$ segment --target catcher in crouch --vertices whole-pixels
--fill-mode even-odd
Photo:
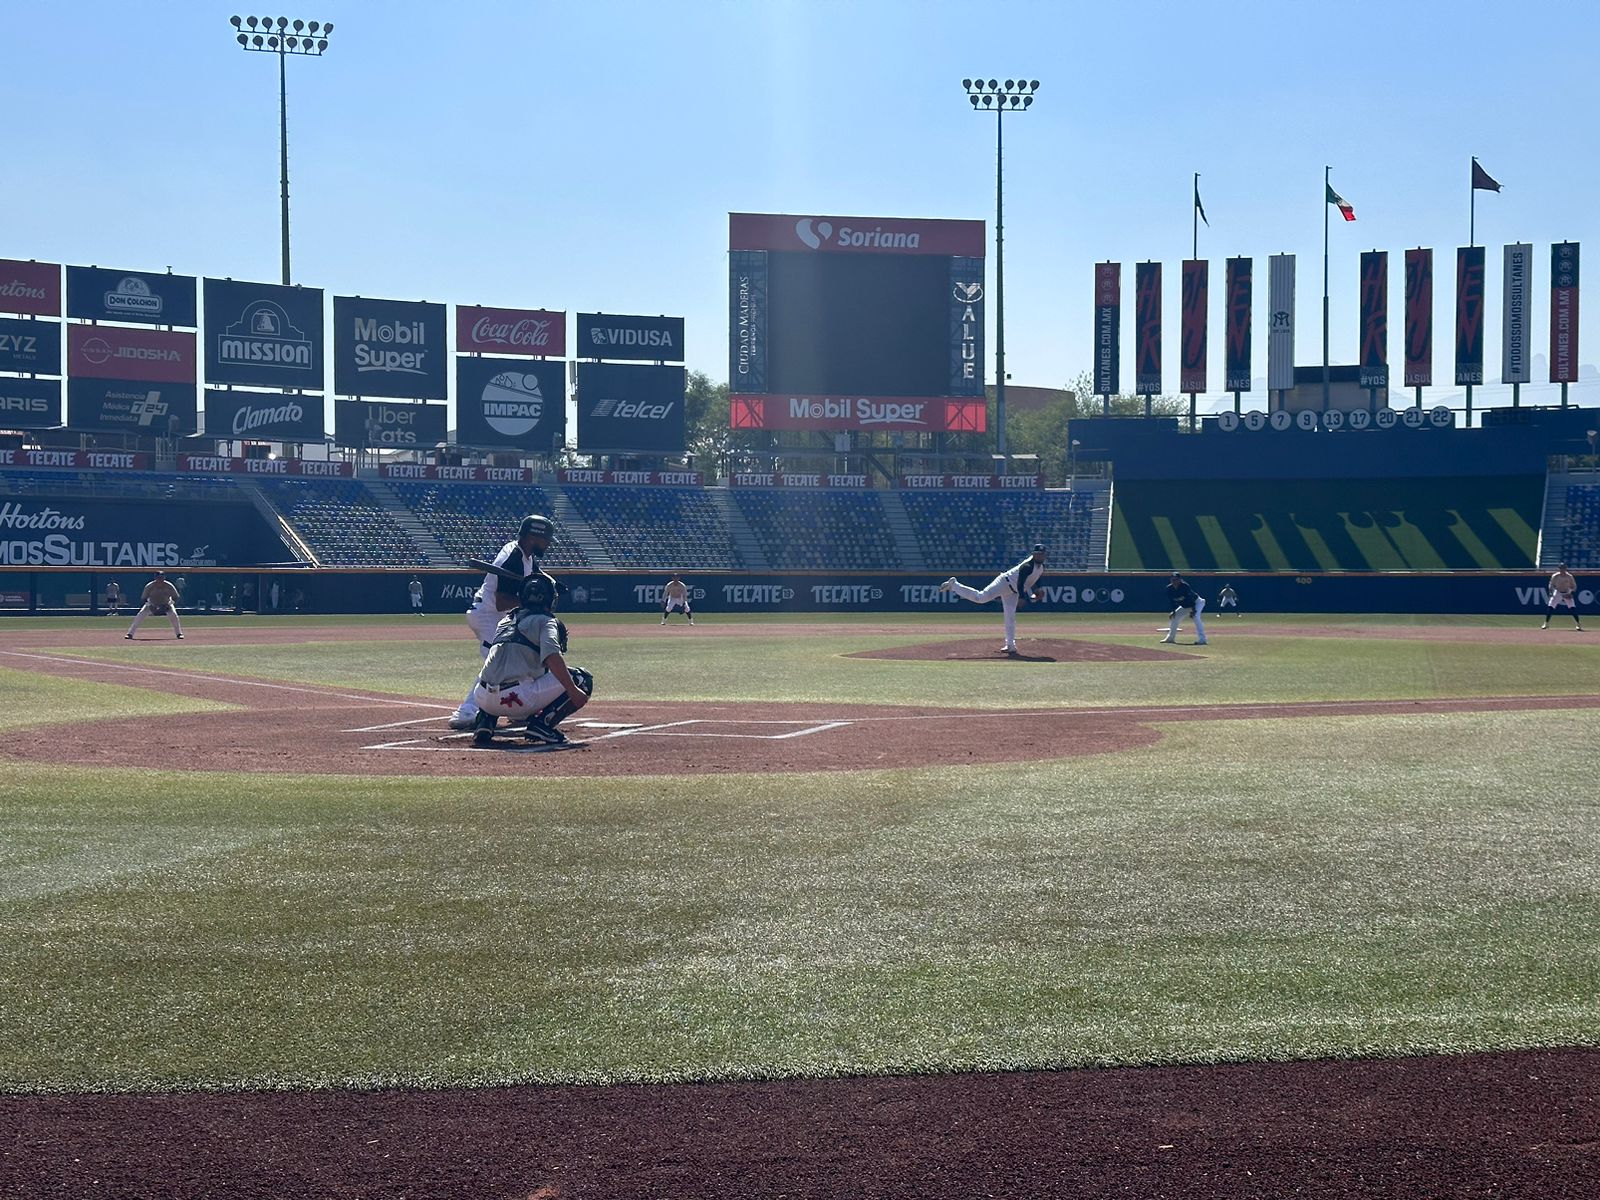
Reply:
[[[586,705],[593,688],[593,676],[582,668],[568,667],[564,654],[568,642],[566,625],[553,615],[557,599],[557,582],[547,573],[535,572],[520,584],[519,605],[505,616],[494,634],[473,699],[477,706],[473,742],[480,747],[491,743],[500,717],[508,717],[513,723],[526,722],[525,735],[529,742],[561,746],[568,740],[557,727],[562,719]]]

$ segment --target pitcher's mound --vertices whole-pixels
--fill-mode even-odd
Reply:
[[[1196,656],[1150,648],[1068,639],[1028,638],[1018,639],[1018,655],[1013,659],[1002,652],[998,638],[930,642],[854,653],[848,657],[921,661],[1125,662],[1134,661],[1169,661]]]

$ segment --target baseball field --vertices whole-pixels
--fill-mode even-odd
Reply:
[[[594,672],[595,699],[565,724],[572,746],[538,750],[510,736],[485,749],[446,728],[477,661],[459,618],[192,618],[180,643],[156,619],[131,643],[111,619],[6,620],[0,632],[0,1130],[0,1195],[639,1196],[1587,1196],[1600,1164],[1600,812],[1593,765],[1600,722],[1600,635],[1528,618],[1216,616],[1207,645],[1160,645],[1155,616],[1024,617],[1019,659],[1001,657],[998,613],[820,618],[575,618],[569,660]]]

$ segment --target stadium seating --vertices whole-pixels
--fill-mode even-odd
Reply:
[[[1038,542],[1047,545],[1052,570],[1095,570],[1100,549],[1091,544],[1093,502],[1100,492],[1046,491],[984,492],[906,490],[900,493],[926,563],[935,571],[955,573],[996,572]]]
[[[1262,480],[1119,480],[1116,485],[1110,559],[1112,570],[1270,570],[1343,571],[1513,569],[1533,566],[1544,496],[1543,476],[1500,476]]]
[[[879,496],[873,492],[737,488],[730,491],[731,498],[748,523],[773,570],[803,570],[890,571],[902,569],[902,562]]]
[[[703,488],[635,487],[602,485],[566,487],[565,495],[618,567],[651,570],[737,570],[744,565],[733,545],[724,515],[713,496]]]
[[[515,535],[522,518],[533,512],[554,515],[550,498],[542,489],[529,485],[490,485],[432,482],[391,482],[392,490],[454,559],[491,556]],[[553,569],[571,569],[589,565],[581,548],[557,520],[557,532],[543,564]]]
[[[0,477],[0,493],[16,495],[38,494],[131,499],[246,500],[236,477],[131,471],[59,470],[6,470]]]
[[[1572,569],[1600,569],[1600,484],[1574,484],[1567,487],[1567,521],[1561,544],[1561,559]]]
[[[426,557],[411,537],[377,501],[360,481],[352,479],[290,479],[264,478],[257,481],[270,500],[325,566],[408,566],[426,562]]]

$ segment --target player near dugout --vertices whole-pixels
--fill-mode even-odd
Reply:
[[[488,571],[479,587],[466,614],[466,621],[479,649],[480,658],[486,658],[503,615],[519,606],[519,597],[515,589],[508,586],[502,590],[498,574]],[[509,572],[514,576],[525,578],[535,573],[553,538],[554,526],[548,517],[531,513],[521,522],[516,539],[503,545],[492,560],[493,566]],[[451,730],[473,729],[478,710],[475,698],[480,675],[475,671],[473,683],[449,723]]]
[[[133,640],[138,629],[146,616],[167,616],[177,639],[183,639],[184,635],[177,611],[179,595],[178,590],[166,577],[165,572],[158,570],[150,582],[146,584],[141,593],[142,605],[125,636],[126,640]]]

